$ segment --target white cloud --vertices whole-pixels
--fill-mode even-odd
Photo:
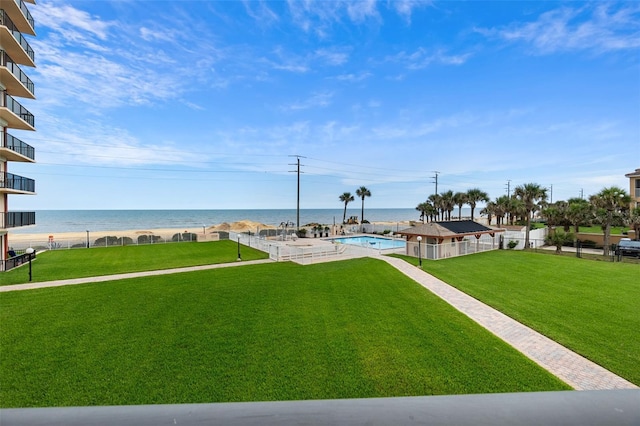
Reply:
[[[393,63],[399,63],[409,70],[419,70],[427,68],[433,64],[452,65],[461,65],[468,61],[472,53],[456,54],[450,54],[443,49],[437,49],[429,50],[419,46],[415,51],[411,52],[402,51],[394,55],[386,56],[385,61]]]
[[[491,28],[477,28],[476,31],[488,37],[495,37],[510,42],[520,42],[530,45],[535,53],[542,54],[578,50],[586,50],[599,53],[640,48],[640,6],[636,3],[625,3],[620,7],[615,7],[608,3],[584,7],[579,9],[566,6],[543,13],[535,21],[523,23],[514,23],[505,27]]]
[[[306,99],[289,104],[282,107],[283,110],[293,111],[310,109],[315,108],[324,108],[330,105],[334,94],[333,92],[328,92],[324,92],[314,93],[313,95]]]

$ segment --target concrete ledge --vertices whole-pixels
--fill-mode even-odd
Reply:
[[[609,425],[640,425],[640,390],[614,390],[616,391],[554,392],[416,397],[328,400],[203,404],[52,408],[12,409],[0,410],[0,417],[3,426],[44,425],[86,426],[91,425],[192,425],[213,424],[236,425],[430,425]]]

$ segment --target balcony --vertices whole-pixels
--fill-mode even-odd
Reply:
[[[26,226],[35,225],[35,212],[8,212],[6,213],[0,214],[0,229],[5,229]]]
[[[25,143],[19,139],[5,132],[2,132],[0,138],[0,157],[5,157],[8,161],[23,162],[35,162],[35,149],[31,146]]]
[[[31,113],[12,97],[4,91],[0,95],[0,117],[8,123],[6,127],[23,130],[28,130],[35,131],[34,122],[34,117]]]
[[[4,50],[0,50],[0,81],[5,87],[8,93],[14,96],[35,99],[34,90],[34,83],[10,57]]]
[[[6,172],[0,172],[0,193],[19,194],[31,194],[35,193],[35,180],[16,175]]]
[[[23,0],[0,0],[0,8],[6,11],[12,18],[15,25],[20,32],[32,35],[36,35],[34,30],[35,26],[34,20],[28,8]]]
[[[0,45],[2,45],[5,51],[18,63],[30,66],[35,67],[34,57],[35,57],[33,50],[18,28],[10,18],[8,13],[4,9],[0,9]]]

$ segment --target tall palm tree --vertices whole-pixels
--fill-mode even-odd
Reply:
[[[363,186],[362,186],[356,190],[356,195],[361,198],[362,202],[361,215],[361,225],[364,221],[364,203],[365,197],[369,197],[372,195],[371,194],[370,190]]]
[[[491,225],[492,218],[495,214],[498,226],[499,224],[500,219],[497,215],[498,208],[497,204],[493,201],[489,201],[486,205],[480,212],[480,214],[482,214],[487,215],[488,223],[488,225]]]
[[[449,190],[441,193],[441,202],[444,212],[446,212],[446,220],[451,220],[451,214],[454,209],[455,204],[453,198],[453,191]]]
[[[510,196],[505,195],[498,197],[495,201],[495,213],[498,227],[503,223],[504,217],[509,211],[510,205]]]
[[[461,220],[461,210],[463,205],[467,203],[467,194],[463,192],[456,192],[453,196],[453,201],[456,206],[458,206],[459,212],[458,216],[458,220]]]
[[[620,213],[629,206],[631,198],[624,190],[615,186],[602,189],[600,192],[590,197],[590,201],[598,210],[603,210],[605,214],[602,216],[604,232],[604,250],[603,254],[608,257],[609,253],[609,244],[611,228],[614,213]]]
[[[514,193],[517,198],[522,201],[526,214],[525,248],[529,248],[529,242],[531,219],[532,213],[537,207],[539,202],[546,200],[547,194],[547,189],[535,183],[528,183],[523,185],[516,187]]]
[[[440,214],[442,210],[441,207],[442,203],[441,202],[441,196],[438,194],[431,194],[428,198],[428,199],[432,204],[436,210],[435,214],[436,218],[436,220],[440,220]]]
[[[428,214],[431,209],[432,209],[432,205],[428,202],[423,202],[417,205],[415,209],[421,212],[420,218],[423,224],[424,222],[425,224],[425,218]]]
[[[467,191],[467,204],[469,204],[471,208],[471,220],[474,221],[474,211],[476,206],[478,202],[488,202],[489,198],[487,193],[478,188],[472,188]]]
[[[344,203],[343,224],[346,223],[346,216],[347,206],[349,202],[354,201],[354,196],[349,192],[344,192],[343,194],[339,196],[339,200],[343,202]]]

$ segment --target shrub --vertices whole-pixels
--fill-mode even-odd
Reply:
[[[510,240],[507,246],[508,246],[509,249],[513,249],[518,245],[519,241],[517,240]]]
[[[161,242],[162,238],[160,236],[154,235],[140,235],[137,240],[138,244],[149,244]]]
[[[172,241],[176,242],[177,241],[189,241],[187,242],[193,241],[193,242],[197,241],[197,234],[186,232],[182,233],[178,233],[173,235],[172,237]]]
[[[119,241],[118,237],[114,236],[105,236],[107,237],[102,237],[95,240],[94,242],[94,246],[111,246],[118,245],[118,241]]]

